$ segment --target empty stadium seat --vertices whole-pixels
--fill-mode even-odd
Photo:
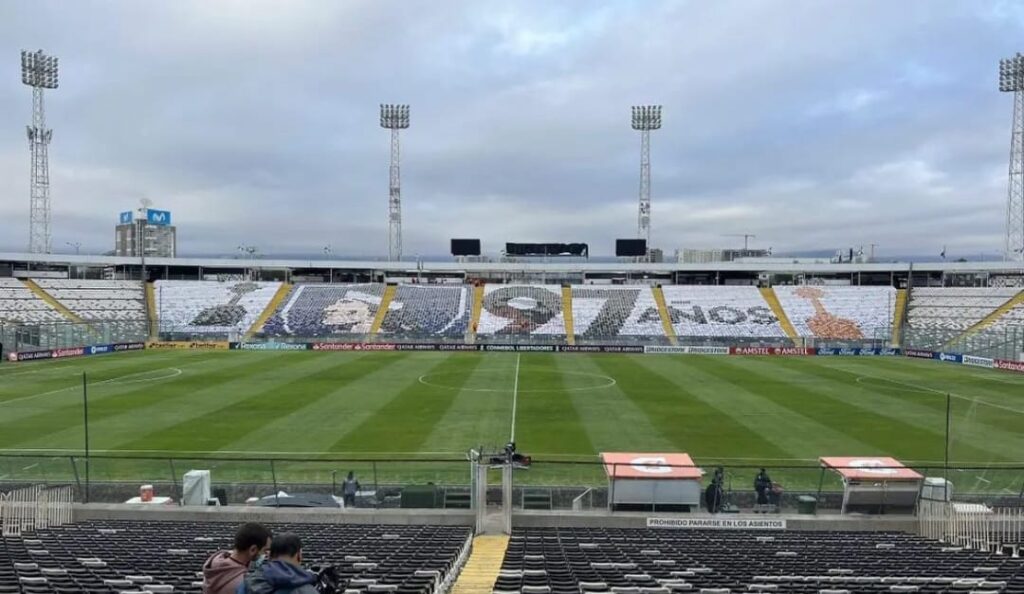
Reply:
[[[21,537],[0,539],[0,592],[69,592],[171,592],[200,593],[202,583],[201,566],[212,552],[230,548],[236,523],[201,522],[97,521],[61,526]],[[302,537],[304,562],[309,566],[335,566],[342,590],[355,594],[366,592],[396,592],[400,594],[432,594],[455,568],[456,559],[466,546],[470,531],[464,527],[300,524],[269,526],[275,533],[294,532]]]
[[[662,288],[671,321],[677,336],[765,338],[777,338],[786,336],[777,318],[757,287],[747,286],[670,285]]]
[[[941,545],[909,534],[888,532],[772,532],[768,539],[763,531],[584,528],[531,528],[514,529],[494,592],[548,592],[552,594],[586,594],[606,591],[621,594],[659,594],[681,592],[893,592],[897,591],[938,592],[992,589],[1003,592],[1024,592],[1024,560],[980,551],[945,551]]]
[[[158,280],[154,286],[157,315],[161,333],[221,334],[245,333],[268,305],[282,284],[278,282],[235,281],[231,282]]]
[[[909,330],[906,335],[916,348],[937,349],[986,317],[1017,294],[1020,288],[977,288],[923,287],[910,290],[906,323]],[[1024,323],[1024,314],[1011,311],[1003,324],[1013,325],[1018,318]]]
[[[565,335],[564,319],[562,311],[562,297],[560,287],[547,285],[499,285],[487,284],[484,289],[483,307],[476,332],[477,336],[544,336],[553,337]]]
[[[263,327],[262,333],[267,336],[326,337],[334,335],[355,334],[366,334],[370,329],[384,293],[385,285],[374,283],[360,284],[296,285]]]
[[[887,338],[890,334],[895,310],[896,290],[889,286],[852,286],[803,285],[799,286],[775,286],[774,290],[782,307],[797,333],[804,337],[845,340],[853,340]]]
[[[600,286],[584,286],[571,286],[574,332],[579,338],[595,340],[629,337],[636,339],[664,337],[664,330],[651,287],[645,285],[625,286],[618,285]]]
[[[84,320],[123,321],[137,321],[146,319],[143,285],[138,281],[100,280],[37,279],[36,283],[49,294],[76,315]]]
[[[380,329],[380,333],[409,337],[462,337],[466,331],[471,311],[470,297],[471,291],[469,287],[464,285],[415,285],[403,284],[398,286]]]
[[[25,323],[42,323],[67,321],[62,315],[47,303],[38,297],[19,280],[15,278],[4,277],[0,279],[0,322]]]

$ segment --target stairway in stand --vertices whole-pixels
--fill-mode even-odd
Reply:
[[[509,542],[509,535],[482,535],[474,538],[470,556],[452,589],[452,594],[491,594],[498,575],[500,571]]]

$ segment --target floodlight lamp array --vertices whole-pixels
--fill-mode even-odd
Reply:
[[[643,106],[632,106],[632,128],[636,130],[653,130],[660,129],[662,124],[662,105],[647,105]]]
[[[404,129],[410,127],[410,107],[406,104],[380,104],[380,126],[384,128],[395,129]]]
[[[22,82],[29,86],[48,89],[56,89],[59,83],[58,70],[58,57],[44,54],[42,50],[31,52],[22,49],[21,57]]]
[[[999,66],[999,90],[1002,92],[1013,92],[1024,91],[1024,55],[1017,53],[1014,57],[1001,59]]]

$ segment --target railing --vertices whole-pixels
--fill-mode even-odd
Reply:
[[[70,523],[72,519],[73,490],[69,487],[42,488],[39,484],[0,494],[0,533],[3,537],[18,536],[25,532],[29,532]]]
[[[89,321],[84,323],[64,322],[40,323],[31,324],[0,322],[0,342],[6,351],[27,351],[78,347],[89,345],[144,341],[148,331],[148,322],[143,319],[133,320],[103,321]]]
[[[1024,546],[1024,507],[991,508],[983,504],[970,504],[951,502],[928,502],[921,505],[919,513],[919,532],[922,536],[958,547],[997,553],[1007,553],[1017,557]]]
[[[352,471],[362,487],[359,506],[388,508],[421,505],[408,496],[410,487],[422,494],[425,489],[432,494],[428,499],[440,508],[448,495],[465,495],[470,489],[471,466],[464,456],[438,457],[339,457],[335,455],[291,457],[282,455],[266,458],[235,456],[204,456],[186,457],[174,453],[132,456],[111,454],[89,456],[69,452],[65,455],[22,453],[0,454],[0,488],[34,485],[73,485],[77,501],[122,502],[136,495],[141,484],[153,484],[158,494],[180,500],[182,475],[193,468],[210,470],[214,488],[224,488],[228,501],[235,504],[281,491],[307,493],[339,494],[340,480]],[[837,473],[815,464],[769,466],[729,463],[708,458],[699,461],[706,473],[701,480],[704,487],[711,482],[715,466],[720,467],[722,504],[750,510],[756,505],[754,478],[763,466],[770,475],[780,509],[796,509],[799,496],[814,496],[819,510],[840,510],[844,483]],[[553,509],[573,509],[587,501],[586,508],[606,509],[615,487],[609,477],[621,477],[631,465],[606,465],[597,459],[535,460],[529,468],[515,470],[515,502],[522,500],[522,489],[549,491]],[[947,469],[938,465],[912,465],[923,476],[949,477],[958,500],[1005,506],[1024,506],[1024,465],[952,466]],[[881,481],[887,476],[884,468],[874,467]]]

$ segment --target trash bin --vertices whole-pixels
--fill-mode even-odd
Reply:
[[[797,506],[799,514],[807,514],[812,515],[816,513],[816,506],[817,502],[815,497],[807,495],[802,495],[797,497]]]

